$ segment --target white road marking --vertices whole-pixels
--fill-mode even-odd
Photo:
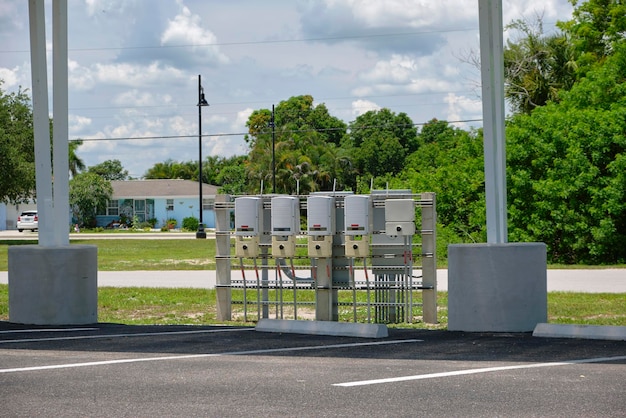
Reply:
[[[227,356],[269,354],[273,353],[328,349],[339,348],[346,348],[385,345],[408,343],[423,342],[423,340],[415,339],[403,340],[382,341],[359,343],[336,344],[332,345],[293,347],[270,349],[264,349],[234,352],[203,354],[196,354],[172,356],[137,358],[122,359],[90,362],[78,363],[71,363],[54,365],[14,368],[0,369],[0,373],[7,373],[37,371],[70,368],[111,365],[129,363],[135,363],[153,361],[165,361]]]
[[[466,375],[511,370],[563,366],[575,364],[604,362],[611,361],[626,360],[626,356],[617,356],[615,357],[609,357],[582,359],[560,362],[537,363],[520,365],[494,367],[474,369],[461,370],[428,374],[377,379],[341,383],[333,384],[333,386],[348,387],[362,386],[387,383],[392,383],[408,381]]]
[[[0,331],[0,334],[21,333],[27,333],[50,332],[67,332],[84,331],[88,331],[99,330],[99,328],[67,328],[55,329],[51,328],[47,329],[41,328],[43,329],[22,329],[10,330]]]
[[[57,337],[33,338],[25,339],[4,340],[0,340],[0,344],[10,343],[35,342],[44,342],[70,340],[93,339],[113,338],[130,337],[139,337],[161,335],[180,335],[187,334],[210,333],[241,331],[250,331],[255,329],[250,327],[251,328],[231,328],[211,330],[200,330],[178,331],[167,331],[159,332],[137,333],[113,334],[104,335],[102,334],[94,335],[79,336]]]

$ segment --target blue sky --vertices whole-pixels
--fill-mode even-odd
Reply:
[[[198,110],[196,106],[199,73],[209,106],[202,109],[203,155],[229,156],[247,153],[243,135],[247,118],[254,109],[268,108],[292,96],[308,94],[327,106],[331,114],[349,122],[365,111],[386,107],[397,113],[406,112],[416,124],[435,118],[453,121],[481,119],[479,72],[463,58],[478,50],[478,0],[167,0],[69,0],[69,137],[87,139],[77,152],[88,166],[118,158],[133,177],[141,177],[153,164],[170,159],[180,161],[197,160]],[[31,87],[27,1],[0,0],[0,79],[5,80],[2,89],[9,92]],[[547,32],[557,20],[570,19],[572,7],[567,0],[503,0],[504,23],[543,16]],[[47,1],[47,42],[51,46],[50,16],[51,2]],[[477,126],[481,123],[459,124]]]

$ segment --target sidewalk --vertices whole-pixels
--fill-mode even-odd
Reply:
[[[214,288],[216,283],[215,270],[182,270],[174,271],[98,271],[98,286],[103,287],[151,287],[174,288]],[[591,293],[626,293],[626,269],[567,269],[565,270],[548,270],[547,277],[547,288],[548,292],[559,291]],[[448,291],[447,269],[438,269],[437,274],[437,288],[441,291]],[[8,284],[8,272],[2,271],[0,275],[0,284]],[[234,269],[231,273],[233,278],[241,279],[241,272]],[[254,272],[248,270],[245,274],[250,274],[250,278],[254,277]],[[359,275],[363,275],[363,271],[355,271]]]

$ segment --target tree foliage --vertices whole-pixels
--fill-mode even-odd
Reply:
[[[119,160],[115,159],[113,160],[107,160],[99,164],[89,167],[87,171],[98,175],[107,180],[111,181],[115,181],[124,180],[128,179],[128,171],[123,168],[122,164]]]
[[[73,216],[81,226],[85,225],[90,226],[95,226],[95,217],[98,211],[103,211],[106,207],[107,201],[111,199],[113,191],[110,181],[95,173],[91,172],[78,174],[70,180],[69,201]]]
[[[340,171],[342,167],[349,165],[337,146],[346,132],[346,125],[339,119],[330,115],[325,105],[321,104],[314,106],[312,97],[307,95],[293,97],[279,103],[274,110],[274,127],[270,126],[273,114],[267,109],[256,110],[250,116],[247,123],[249,133],[246,138],[250,148],[249,158],[246,167],[249,192],[259,191],[261,182],[272,190],[275,179],[277,193],[307,193],[318,190],[333,190],[335,180],[340,181],[339,188],[343,189],[346,185],[340,183],[344,179]]]
[[[74,140],[69,142],[68,147],[69,157],[68,155],[69,171],[71,176],[76,176],[80,172],[84,171],[86,167],[82,159],[77,155],[77,151],[79,147],[83,144],[83,140]]]
[[[544,35],[542,22],[539,18],[535,25],[523,20],[516,20],[506,27],[510,30],[517,30],[522,36],[514,41],[509,40],[504,51],[505,85],[505,95],[513,112],[518,113],[529,113],[538,106],[542,106],[551,101],[559,101],[559,91],[569,90],[575,81],[577,66],[575,59],[574,50],[567,35],[562,33]]]
[[[463,240],[475,242],[485,240],[485,213],[483,149],[482,136],[477,130],[469,132],[449,125],[446,121],[433,120],[423,126],[419,137],[425,144],[406,159],[405,168],[389,183],[392,188],[409,188],[415,192],[430,191],[437,193],[437,206],[438,222],[448,227]]]
[[[607,59],[604,65],[591,71],[565,95],[562,103],[549,105],[534,111],[531,116],[518,115],[507,128],[509,165],[509,205],[511,238],[515,240],[533,240],[546,242],[553,261],[567,263],[622,263],[626,261],[626,99],[625,91],[626,48],[619,46],[615,54]]]
[[[577,0],[569,0],[575,7],[572,20],[558,23],[562,30],[571,36],[571,43],[576,52],[582,75],[597,63],[602,63],[604,59],[614,53],[618,45],[623,45],[626,41],[625,35],[626,31],[626,5],[623,0],[588,0],[581,2]]]
[[[198,176],[198,166],[197,162],[190,161],[186,162],[178,162],[171,159],[165,160],[167,161],[157,163],[143,174],[145,179],[193,179],[197,180]]]
[[[383,109],[376,111],[369,111],[357,117],[350,125],[350,133],[344,141],[344,145],[351,150],[355,169],[364,177],[375,177],[399,173],[404,165],[405,158],[419,147],[417,132],[412,120],[404,113],[396,114],[388,109]]]
[[[35,176],[33,122],[32,112],[28,96],[21,90],[15,93],[6,94],[0,87],[0,202],[18,202],[26,200],[30,197],[35,189]]]

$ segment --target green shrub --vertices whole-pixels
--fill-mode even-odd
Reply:
[[[165,228],[168,229],[172,229],[176,228],[177,224],[177,220],[173,218],[169,218],[165,223]]]
[[[182,223],[182,227],[184,231],[198,231],[199,221],[197,218],[193,217],[187,217],[183,219]]]

